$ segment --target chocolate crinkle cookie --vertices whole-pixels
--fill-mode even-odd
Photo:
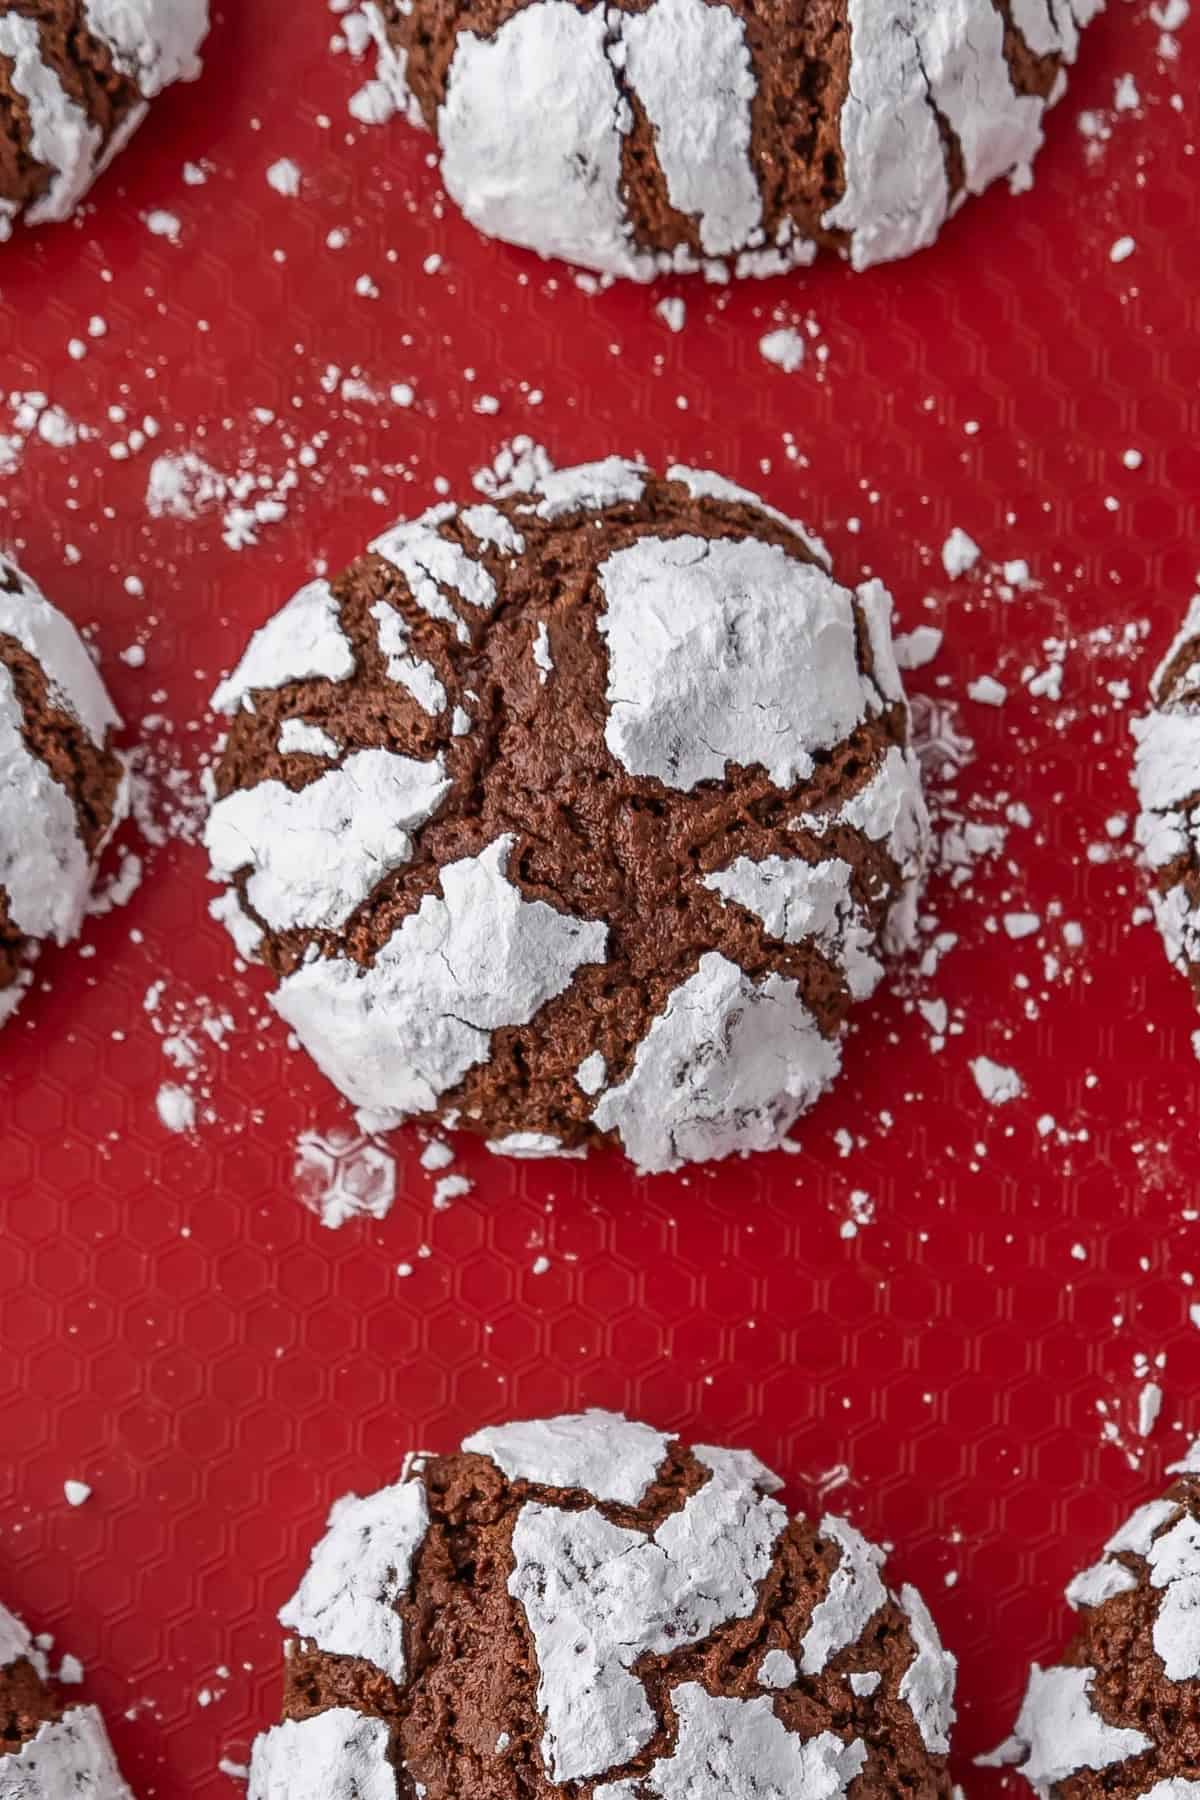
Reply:
[[[591,1413],[482,1429],[455,1456],[415,1458],[394,1486],[337,1502],[303,1581],[279,1617],[294,1636],[287,1648],[284,1720],[255,1741],[248,1800],[554,1800],[748,1800],[950,1796],[946,1767],[956,1669],[918,1592],[884,1585],[884,1554],[840,1518],[792,1519],[773,1496],[781,1483],[750,1452],[683,1444],[618,1414]]]
[[[1084,27],[1102,9],[1103,0],[621,0],[616,5],[563,0],[368,0],[345,21],[352,45],[376,39],[379,71],[351,104],[358,117],[380,123],[397,110],[435,134],[446,190],[482,232],[602,271],[645,281],[662,272],[703,270],[712,278],[773,274],[812,260],[820,247],[841,251],[857,269],[906,256],[931,243],[958,205],[1002,176],[1027,187],[1048,108],[1061,96]]]
[[[170,84],[199,74],[198,50],[208,30],[208,0],[0,0],[0,240],[6,239],[19,215],[32,224],[68,219],[100,173],[128,141],[145,116],[148,103]]]
[[[1016,1766],[1043,1800],[1200,1800],[1200,1446],[1194,1446],[1164,1497],[1139,1507],[1106,1544],[1102,1560],[1075,1578],[1066,1590],[1067,1601],[1081,1614],[1081,1629],[1061,1663],[1047,1669],[1034,1665],[1013,1737],[985,1762]]]
[[[116,1765],[101,1715],[95,1706],[68,1702],[64,1689],[49,1677],[46,1658],[23,1623],[0,1604],[0,1800],[134,1800]]]
[[[675,467],[664,480],[618,459],[552,473],[494,504],[444,505],[385,534],[333,584],[313,581],[261,630],[213,702],[230,720],[205,836],[214,877],[230,886],[214,908],[241,949],[280,976],[274,1007],[373,1130],[414,1117],[482,1132],[500,1153],[545,1156],[614,1140],[646,1171],[775,1145],[837,1075],[846,1014],[883,977],[882,953],[910,942],[928,832],[883,585],[839,586],[819,542],[751,495],[712,475]]]
[[[1136,742],[1134,782],[1141,805],[1134,832],[1151,877],[1151,903],[1171,963],[1187,976],[1200,1000],[1200,595],[1192,601],[1185,623],[1155,675],[1151,689],[1153,710],[1132,724]]]
[[[97,858],[127,807],[126,770],[111,741],[120,723],[87,648],[72,625],[13,563],[0,556],[0,1025],[11,1016],[30,980],[33,960],[42,941],[69,942],[80,931]]]

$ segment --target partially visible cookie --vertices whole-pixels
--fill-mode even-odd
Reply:
[[[100,1712],[94,1705],[70,1703],[64,1689],[48,1675],[46,1657],[22,1622],[0,1604],[0,1800],[134,1800],[116,1764]]]
[[[1080,1629],[1061,1662],[1045,1670],[1035,1663],[1013,1737],[988,1761],[1017,1767],[1041,1800],[1200,1800],[1200,1459],[1194,1449],[1165,1495],[1138,1508],[1106,1544],[1104,1557],[1069,1583],[1065,1598],[1080,1614]]]
[[[891,599],[879,581],[842,586],[818,540],[749,493],[710,473],[673,467],[664,478],[619,458],[550,474],[494,504],[443,505],[386,533],[335,582],[314,581],[260,630],[214,702],[230,721],[205,837],[214,876],[228,887],[215,909],[240,948],[279,975],[274,1006],[321,1068],[378,1130],[414,1117],[480,1132],[499,1153],[548,1156],[613,1141],[644,1171],[774,1147],[837,1076],[846,1016],[883,980],[886,954],[911,942],[929,832],[891,637]]]
[[[950,1800],[947,1766],[956,1670],[917,1591],[886,1587],[884,1554],[839,1518],[791,1519],[775,1497],[780,1481],[750,1452],[683,1443],[623,1416],[595,1411],[480,1430],[454,1456],[417,1458],[390,1488],[338,1501],[299,1589],[279,1615],[290,1632],[283,1720],[254,1743],[248,1800],[566,1800],[896,1800]]]
[[[66,943],[79,933],[98,856],[127,806],[125,767],[112,742],[120,721],[85,645],[73,626],[14,563],[0,556],[0,1025],[11,1016],[31,978],[32,962],[42,942]]]
[[[1134,832],[1151,879],[1150,901],[1171,964],[1187,977],[1200,1001],[1200,598],[1194,598],[1183,625],[1156,672],[1151,685],[1152,711],[1131,726],[1136,740],[1134,782],[1140,805]]]
[[[928,246],[961,203],[1002,177],[1028,186],[1047,110],[1062,94],[1085,27],[1104,0],[692,0],[626,0],[604,6],[557,0],[367,0],[346,24],[354,42],[371,32],[379,47],[378,76],[353,103],[358,116],[379,121],[396,109],[435,134],[446,190],[483,233],[605,272],[645,281],[660,273],[702,269],[712,278],[771,275],[812,261],[820,247],[840,251],[860,270]]]
[[[18,216],[33,224],[68,219],[100,173],[129,140],[145,116],[148,103],[174,81],[194,79],[200,68],[198,52],[208,28],[208,0],[0,0],[0,240],[8,237]]]

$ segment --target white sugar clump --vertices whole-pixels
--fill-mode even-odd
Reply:
[[[907,1704],[915,1719],[926,1749],[937,1756],[947,1754],[950,1749],[949,1733],[955,1717],[954,1696],[957,1667],[955,1658],[944,1649],[930,1612],[918,1591],[909,1584],[900,1589],[900,1604],[908,1619],[916,1653],[901,1679],[898,1691],[900,1700]]]
[[[335,1707],[303,1720],[288,1720],[259,1735],[254,1742],[246,1800],[396,1800],[397,1787],[396,1772],[388,1758],[389,1730],[384,1721],[347,1707]]]
[[[120,71],[136,82],[141,94],[149,100],[175,80],[193,81],[200,73],[199,49],[209,28],[208,0],[83,0],[88,30],[107,44]]]
[[[650,1741],[658,1724],[641,1682],[630,1671],[640,1655],[663,1654],[706,1638],[721,1622],[750,1616],[788,1515],[745,1474],[745,1465],[713,1455],[710,1479],[650,1536],[613,1524],[592,1507],[577,1513],[529,1501],[521,1510],[513,1534],[514,1566],[508,1590],[522,1604],[532,1633],[539,1671],[538,1706],[544,1721],[542,1760],[555,1783],[586,1779],[626,1762]]]
[[[409,1587],[414,1561],[428,1530],[429,1514],[424,1487],[418,1481],[402,1481],[364,1498],[349,1494],[336,1502],[329,1515],[327,1532],[313,1552],[309,1567],[296,1593],[279,1612],[280,1622],[326,1653],[366,1659],[399,1684],[405,1677],[403,1624],[395,1606]]]
[[[307,721],[293,718],[282,721],[276,747],[280,755],[306,754],[332,760],[340,753],[340,747],[336,740],[320,727]]]
[[[230,716],[241,707],[253,711],[251,696],[255,689],[275,690],[294,681],[319,678],[337,682],[349,679],[356,669],[352,647],[341,625],[337,605],[328,583],[319,579],[306,585],[252,637],[249,646],[232,674],[217,687],[212,699],[213,709]]]
[[[597,1129],[618,1133],[628,1157],[643,1171],[654,1172],[744,1151],[776,1149],[793,1123],[833,1081],[840,1067],[839,1045],[823,1037],[794,980],[775,974],[753,982],[739,967],[715,951],[703,955],[696,973],[674,990],[639,1045],[626,1080],[604,1092],[591,1117]]]
[[[1091,1690],[1096,1671],[1092,1667],[1043,1669],[1035,1663],[1012,1739],[986,1761],[1019,1766],[1021,1773],[1043,1800],[1048,1800],[1056,1785],[1066,1781],[1083,1769],[1102,1770],[1152,1749],[1153,1741],[1140,1731],[1109,1726],[1093,1708]]]
[[[528,1022],[548,999],[564,991],[581,965],[604,961],[608,928],[527,900],[505,874],[513,840],[504,835],[478,854],[441,869],[442,895],[429,894],[380,949],[369,969],[343,958],[310,961],[284,979],[272,1002],[329,1079],[381,1129],[436,1106],[438,1098],[488,1055],[491,1031]]]
[[[1153,875],[1177,861],[1195,861],[1200,843],[1200,662],[1193,662],[1166,690],[1166,676],[1172,662],[1200,637],[1200,599],[1198,595],[1191,603],[1184,625],[1167,652],[1151,686],[1156,709],[1130,725],[1136,741],[1133,779],[1140,803],[1134,834],[1147,867]],[[1191,899],[1182,878],[1161,892],[1153,886],[1149,897],[1170,962],[1184,972],[1200,959],[1200,912]]]
[[[274,778],[230,793],[211,808],[203,836],[215,878],[228,878],[249,869],[245,896],[251,909],[270,930],[336,928],[367,898],[384,875],[410,860],[413,844],[411,833],[435,813],[451,786],[440,756],[429,762],[411,759],[380,748],[357,751],[337,767],[295,792]]]
[[[851,867],[839,857],[814,865],[797,858],[772,856],[759,862],[740,856],[727,870],[704,876],[702,884],[759,916],[768,935],[791,945],[811,941],[842,970],[853,999],[868,998],[882,977],[884,968],[873,952],[876,936],[851,891]]]
[[[791,1655],[782,1649],[775,1648],[768,1651],[760,1663],[757,1674],[757,1679],[762,1686],[774,1689],[788,1688],[795,1682],[797,1675],[797,1666]]]
[[[670,787],[688,792],[703,780],[722,780],[729,764],[764,767],[775,784],[785,788],[811,776],[816,752],[832,749],[880,705],[858,670],[853,598],[823,570],[758,540],[704,539],[690,534],[670,539],[646,537],[604,559],[597,571],[605,605],[597,623],[609,652],[607,746],[631,774],[656,777]]]
[[[670,1698],[679,1723],[674,1751],[654,1763],[646,1777],[597,1786],[592,1800],[636,1800],[643,1787],[664,1800],[696,1800],[700,1795],[720,1794],[724,1800],[779,1800],[783,1796],[803,1796],[805,1800],[841,1800],[867,1763],[867,1749],[859,1738],[846,1743],[829,1730],[807,1739],[788,1729],[777,1718],[767,1697],[743,1699],[713,1696],[696,1682],[685,1682],[673,1689]]]
[[[488,1456],[509,1480],[521,1480],[547,1487],[586,1490],[600,1501],[636,1506],[657,1474],[670,1442],[665,1434],[623,1416],[594,1409],[584,1413],[486,1428],[463,1441],[462,1450]]]
[[[435,125],[446,189],[481,231],[610,274],[646,281],[659,273],[701,269],[711,278],[775,274],[812,260],[817,247],[789,211],[768,227],[759,164],[777,153],[753,143],[753,122],[764,96],[743,20],[732,8],[693,0],[654,0],[636,12],[581,10],[564,0],[537,0],[504,19],[490,35],[459,31]],[[1062,92],[1057,82],[1049,100],[1018,93],[1004,49],[1004,20],[989,0],[907,0],[895,5],[849,0],[851,72],[839,119],[846,188],[820,223],[848,238],[847,253],[856,269],[909,254],[932,241],[960,199],[1007,175],[1016,188],[1028,184],[1047,108]],[[666,198],[693,226],[698,245],[646,243],[629,211],[622,161],[637,106],[648,121]],[[423,115],[407,81],[407,52],[391,43],[381,10],[370,5],[366,17],[379,50],[378,77],[355,96],[350,110],[367,123],[401,111],[416,125]],[[1100,9],[1098,0],[1019,0],[1038,54],[1074,61],[1080,27]],[[951,195],[942,125],[960,148],[965,192]]]
[[[51,939],[62,944],[79,935],[93,876],[93,863],[80,834],[80,818],[71,794],[25,739],[25,714],[12,672],[0,663],[0,880],[12,926],[31,939]],[[45,674],[49,703],[76,720],[94,747],[102,751],[120,721],[84,643],[74,627],[11,562],[0,560],[0,635],[13,638]],[[124,778],[113,792],[111,830],[123,819],[129,801]],[[14,1010],[27,983],[18,981],[0,996],[0,1021]]]
[[[43,1722],[35,1736],[13,1752],[0,1758],[0,1800],[65,1800],[66,1796],[80,1796],[80,1800],[134,1800],[131,1791],[120,1775],[100,1712],[94,1706],[82,1706],[69,1709],[60,1720]]]
[[[853,1526],[828,1514],[820,1520],[819,1536],[832,1539],[839,1549],[839,1561],[833,1571],[824,1597],[814,1608],[801,1647],[801,1670],[807,1675],[819,1675],[834,1655],[856,1641],[871,1618],[887,1601],[887,1592],[879,1575],[885,1561],[884,1552],[867,1541]]]
[[[379,650],[385,659],[387,678],[403,686],[426,712],[436,718],[447,706],[447,692],[429,661],[413,655],[410,646],[410,634],[403,616],[386,601],[380,600],[369,610],[377,625]]]
[[[1200,1521],[1185,1512],[1177,1522],[1155,1539],[1145,1554],[1152,1588],[1163,1590],[1151,1636],[1168,1680],[1180,1682],[1200,1677]]]
[[[31,1634],[23,1622],[0,1603],[0,1669],[6,1668],[16,1661],[25,1660],[31,1662],[38,1674],[44,1679],[46,1672],[45,1658],[35,1645]]]

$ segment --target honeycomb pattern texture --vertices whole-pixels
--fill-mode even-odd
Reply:
[[[225,0],[200,84],[171,96],[93,193],[82,221],[7,245],[0,263],[0,537],[96,641],[117,706],[146,745],[139,811],[151,830],[190,818],[208,694],[254,628],[319,567],[340,568],[391,518],[467,488],[506,440],[529,433],[562,463],[622,452],[712,465],[821,527],[847,581],[878,572],[895,588],[900,630],[941,629],[941,653],[907,678],[925,731],[944,865],[928,891],[926,969],[861,1010],[838,1089],[800,1126],[795,1154],[638,1183],[618,1163],[508,1164],[464,1143],[449,1170],[427,1170],[415,1134],[340,1188],[388,1211],[328,1230],[301,1201],[303,1144],[352,1166],[354,1122],[266,1012],[262,979],[232,970],[196,845],[126,833],[112,854],[144,857],[142,886],[51,957],[0,1050],[0,1592],[84,1660],[132,1784],[161,1800],[218,1800],[279,1697],[277,1607],[290,1592],[333,1497],[379,1486],[413,1445],[444,1448],[488,1420],[614,1405],[703,1441],[746,1443],[786,1476],[793,1506],[832,1505],[896,1548],[895,1575],[923,1587],[962,1666],[961,1776],[983,1800],[1003,1785],[967,1762],[1008,1732],[1032,1656],[1047,1661],[1065,1637],[1061,1589],[1200,1425],[1200,1336],[1189,1317],[1200,1267],[1194,1005],[1165,964],[1130,853],[1129,719],[1191,593],[1197,566],[1200,393],[1200,15],[1168,37],[1144,0],[1109,0],[1051,128],[1031,194],[989,193],[910,266],[856,277],[838,266],[740,290],[678,281],[589,292],[566,270],[481,239],[440,197],[421,134],[358,125],[346,108],[363,79],[324,9]],[[953,526],[981,545],[978,565],[952,582],[940,553]],[[185,1095],[194,1122],[173,1133],[155,1107],[164,1084]],[[1015,1072],[1020,1091],[1001,1105],[983,1099],[992,1064]],[[72,1509],[63,1480],[94,1489]]]

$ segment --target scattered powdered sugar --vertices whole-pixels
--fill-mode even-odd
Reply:
[[[971,1061],[970,1067],[980,1094],[990,1105],[1002,1105],[1021,1096],[1024,1091],[1024,1083],[1016,1071],[985,1056],[979,1056]]]
[[[304,1130],[297,1136],[293,1168],[296,1196],[328,1229],[336,1229],[355,1217],[384,1218],[392,1207],[396,1190],[395,1158],[382,1143],[339,1127],[322,1134],[314,1129]]]
[[[759,339],[759,351],[764,359],[789,374],[796,372],[804,363],[806,351],[804,339],[794,327],[784,327],[771,331]]]

